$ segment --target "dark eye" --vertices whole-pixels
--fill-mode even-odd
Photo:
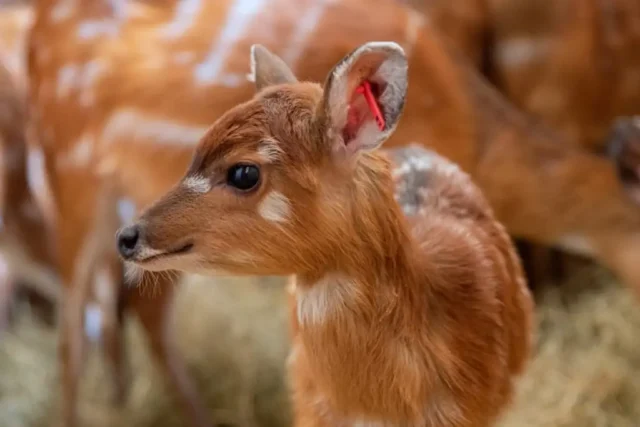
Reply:
[[[227,176],[227,184],[241,190],[246,191],[256,187],[259,182],[260,176],[260,171],[257,166],[248,164],[237,164],[228,169]]]

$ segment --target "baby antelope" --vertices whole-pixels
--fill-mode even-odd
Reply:
[[[435,154],[414,146],[385,153],[376,150],[393,132],[402,114],[407,88],[407,59],[401,47],[393,42],[369,42],[348,54],[330,72],[324,86],[298,81],[285,62],[258,44],[251,48],[252,76],[258,91],[252,100],[234,107],[216,121],[201,140],[186,175],[171,191],[144,211],[137,222],[119,231],[117,241],[120,254],[132,267],[153,272],[172,270],[211,275],[290,275],[292,346],[289,362],[293,395],[295,426],[389,426],[482,427],[492,425],[512,398],[514,379],[524,371],[533,342],[532,301],[510,239],[476,185],[453,164]]]

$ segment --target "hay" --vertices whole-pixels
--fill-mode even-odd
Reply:
[[[541,336],[536,357],[521,384],[518,398],[512,410],[503,420],[502,427],[544,427],[637,426],[640,419],[640,323],[638,303],[631,293],[614,282],[602,271],[590,267],[561,287],[547,287],[537,295]],[[209,405],[212,417],[235,426],[287,426],[291,420],[284,382],[284,364],[288,343],[283,282],[277,279],[232,279],[216,280],[195,278],[182,288],[177,305],[177,340]],[[26,314],[19,318],[16,330],[5,338],[0,347],[0,426],[51,426],[58,413],[58,398],[55,333],[43,329]],[[82,388],[81,416],[85,426],[101,426],[167,427],[184,425],[155,366],[151,363],[137,324],[132,321],[128,331],[134,379],[128,404],[121,411],[110,405],[111,383],[101,359],[95,350],[88,361]]]

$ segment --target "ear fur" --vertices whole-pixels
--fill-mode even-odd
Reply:
[[[324,84],[324,97],[319,114],[327,129],[329,139],[336,150],[352,153],[362,150],[372,150],[381,145],[393,132],[399,120],[404,107],[408,82],[408,62],[402,47],[393,42],[369,42],[356,49],[340,61],[329,74]],[[366,80],[373,86],[372,92],[384,119],[384,127],[380,130],[371,109],[363,96],[356,91]]]
[[[258,91],[266,87],[273,85],[298,82],[293,73],[283,60],[276,55],[272,53],[265,47],[259,44],[254,44],[251,48],[251,72],[248,79],[254,82]]]

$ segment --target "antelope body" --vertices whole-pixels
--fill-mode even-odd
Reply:
[[[392,134],[401,115],[407,88],[407,63],[402,48],[394,43],[370,42],[349,53],[330,73],[324,86],[298,82],[283,61],[261,46],[252,47],[253,74],[259,93],[220,117],[198,144],[192,164],[181,182],[143,213],[137,223],[118,232],[120,255],[144,269],[243,275],[295,274],[291,312],[293,348],[290,360],[296,426],[397,425],[475,427],[490,426],[511,399],[513,376],[522,373],[530,351],[532,301],[509,237],[470,178],[451,163],[416,147],[395,150],[400,199],[411,199],[407,210],[415,212],[407,221],[394,198],[395,188],[388,159],[373,151]],[[374,86],[372,98],[379,105],[383,118],[377,123],[357,89],[365,82]],[[411,166],[424,161],[422,169]]]

